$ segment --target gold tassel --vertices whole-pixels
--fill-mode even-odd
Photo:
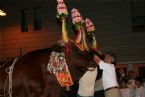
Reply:
[[[93,49],[97,49],[97,43],[94,35],[93,37],[93,46],[92,44]]]
[[[66,21],[65,17],[62,17],[62,40],[66,43],[68,43],[68,36],[66,28]]]
[[[88,45],[87,45],[85,32],[83,28],[82,27],[83,38],[82,36],[83,40],[83,45],[86,51],[89,51]]]
[[[82,35],[81,31],[79,29],[75,42],[78,44],[80,44]]]

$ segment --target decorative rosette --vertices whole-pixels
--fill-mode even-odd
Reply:
[[[78,23],[80,24],[82,21],[82,17],[78,10],[74,8],[71,10],[72,22],[74,25]]]
[[[67,17],[68,13],[66,6],[63,0],[57,0],[58,3],[57,8],[57,18]]]
[[[79,47],[81,51],[83,51],[85,50],[83,49],[88,50],[87,43],[86,45],[85,31],[85,24],[83,19],[81,15],[77,9],[73,8],[71,11],[72,23],[74,25],[75,29],[78,33],[77,32],[77,36],[75,40],[75,41],[78,45],[78,47]]]
[[[81,15],[77,9],[73,8],[71,11],[72,23],[74,25],[75,29],[78,33],[75,41],[77,44],[80,44],[81,40],[82,34],[80,30],[81,25],[83,20],[82,19]]]
[[[62,0],[57,0],[58,3],[64,3],[64,1]]]
[[[95,28],[93,24],[90,19],[86,18],[85,21],[86,28],[89,39],[90,44],[93,49],[96,49],[97,48],[97,44],[94,32],[95,30]]]
[[[65,54],[61,52],[61,53],[56,52],[52,52],[50,55],[50,59],[48,65],[47,66],[47,70],[51,73],[55,75],[58,81],[62,87],[68,87],[73,85],[73,83],[70,72],[68,68],[67,62],[66,64]]]
[[[88,32],[94,32],[95,30],[95,28],[93,24],[90,19],[86,18],[85,20],[87,33]]]
[[[75,27],[76,31],[77,30],[80,28],[78,27],[82,27],[82,29],[85,29],[85,22],[81,15],[77,9],[73,8],[71,11],[72,22]]]

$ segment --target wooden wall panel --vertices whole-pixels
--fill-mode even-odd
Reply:
[[[1,34],[2,34],[1,30],[1,26],[0,25],[0,59],[2,56],[2,52],[1,54],[2,48],[2,41],[1,38],[2,40],[2,35]],[[1,25],[1,21],[0,24]]]
[[[36,2],[27,1],[23,3],[18,1],[19,2],[12,3],[14,2],[7,2],[8,5],[10,5],[5,7],[8,9],[9,14],[4,21],[3,25],[2,40],[1,39],[2,45],[2,53],[3,57],[7,57],[12,56],[12,57],[17,56],[20,54],[20,47],[22,50],[23,54],[24,54],[33,50],[41,48],[45,48],[50,46],[55,43],[56,43],[57,40],[60,39],[60,35],[59,31],[58,26],[56,23],[56,16],[55,18],[56,12],[52,10],[56,9],[52,7],[50,7],[56,3],[50,3],[53,1],[47,2],[36,1]],[[34,31],[33,28],[33,9],[37,7],[42,7],[43,14],[42,15],[42,30],[38,31]],[[28,9],[29,13],[29,25],[28,32],[22,32],[20,31],[21,21],[21,11],[24,9]],[[54,0],[53,2],[55,2]],[[51,9],[53,8],[55,9]],[[49,8],[50,10],[48,10]]]
[[[143,63],[135,63],[137,64],[132,64],[132,68],[131,71],[134,71],[136,74],[136,76],[140,76],[144,78],[145,78],[144,73],[143,75],[144,71],[141,72],[140,70],[141,68],[145,68],[145,64]],[[128,69],[128,64],[116,64],[116,70],[120,68],[125,68],[126,69],[126,73],[131,70]]]
[[[96,28],[96,32],[95,33],[98,44],[98,48],[99,48],[104,52],[108,51],[112,51],[118,56],[117,60],[119,63],[124,62],[122,63],[131,62],[129,63],[136,62],[144,62],[145,64],[145,51],[144,53],[145,47],[145,33],[132,33],[132,29],[131,8],[130,2],[126,0],[116,0],[118,1],[112,0],[110,1],[106,0],[100,1],[102,0],[92,0],[91,2],[88,0],[67,0],[66,3],[69,13],[70,13],[71,8],[76,8],[80,11],[81,15],[85,18],[90,18],[93,22]],[[3,21],[3,25],[2,38],[1,43],[2,41],[2,48],[1,50],[3,57],[11,56],[15,56],[19,55],[19,49],[22,48],[24,54],[25,53],[40,48],[44,48],[49,46],[54,43],[59,39],[60,39],[60,26],[57,24],[56,19],[56,1],[54,0],[32,1],[34,0],[25,1],[25,4],[23,0],[22,1],[12,2],[8,2],[4,4],[9,14]],[[36,7],[40,7],[38,6],[42,7],[42,30],[40,31],[34,31],[33,28],[33,9]],[[28,32],[24,32],[24,33],[20,31],[21,15],[21,11],[25,8],[29,10],[29,28]],[[69,14],[67,28],[68,28],[69,36],[74,38],[75,37],[74,33],[72,29],[71,18],[70,14]]]

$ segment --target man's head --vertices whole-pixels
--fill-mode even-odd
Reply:
[[[143,79],[140,77],[136,77],[135,79],[135,83],[137,87],[140,87],[143,83]]]
[[[125,70],[122,66],[122,68],[119,68],[119,73],[120,75],[125,74]]]
[[[107,52],[105,55],[104,61],[108,63],[110,63],[115,64],[116,62],[116,56],[111,52]]]

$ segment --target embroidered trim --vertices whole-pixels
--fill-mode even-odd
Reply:
[[[47,66],[47,70],[51,73],[56,74],[54,75],[58,78],[57,79],[62,87],[67,87],[73,85],[73,83],[70,73],[68,69],[68,65],[66,64],[65,55],[63,52],[59,53],[55,52],[52,52],[50,55],[50,59],[48,65]]]

